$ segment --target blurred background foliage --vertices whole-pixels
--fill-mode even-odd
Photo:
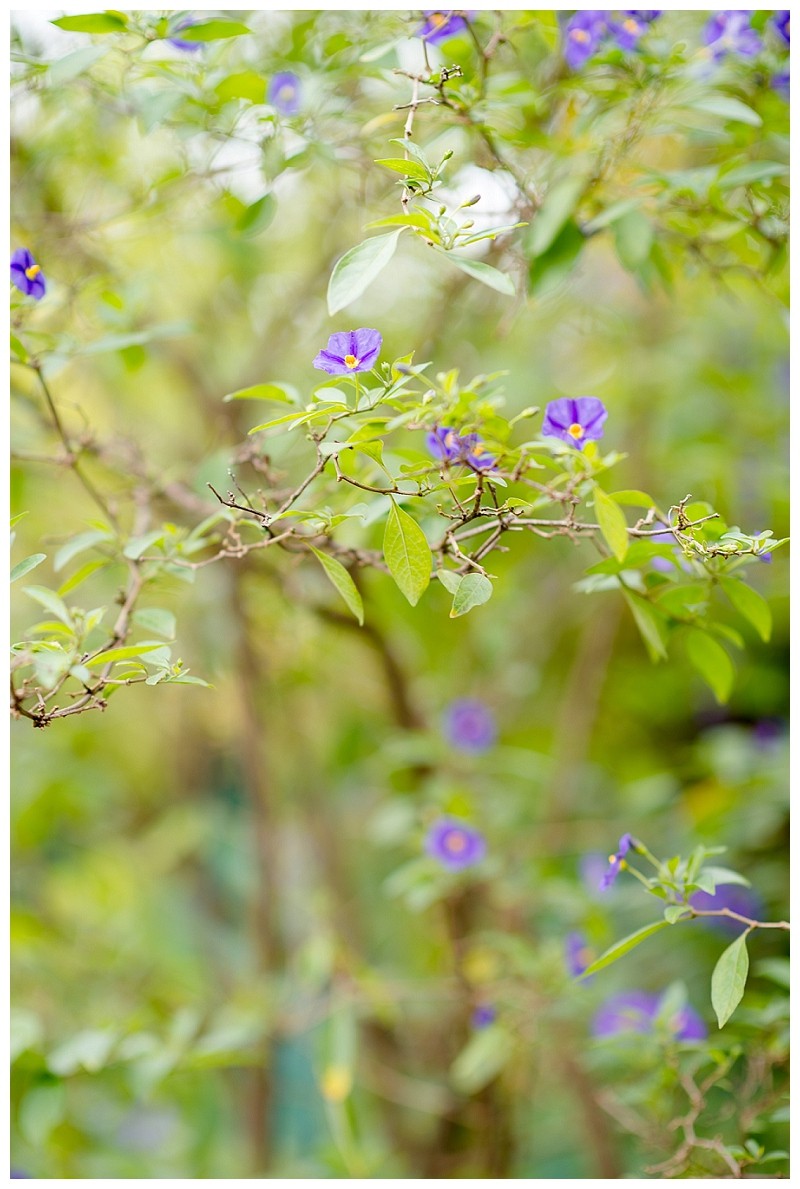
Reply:
[[[343,618],[323,574],[271,553],[159,578],[147,599],[177,615],[178,656],[214,688],[133,686],[116,692],[107,709],[34,731],[25,719],[13,723],[13,1160],[40,1177],[431,1176],[577,1177],[638,1175],[677,1146],[668,1125],[687,1105],[658,1039],[591,1041],[590,1018],[603,998],[632,986],[660,992],[678,978],[732,1065],[707,1133],[783,1147],[784,935],[763,930],[753,938],[751,979],[741,1013],[719,1034],[708,1003],[708,978],[725,940],[698,921],[675,928],[585,985],[572,983],[564,961],[564,935],[579,929],[595,952],[654,917],[639,887],[622,877],[604,898],[580,875],[587,855],[607,855],[629,829],[662,856],[705,843],[729,847],[723,862],[749,876],[770,921],[787,914],[787,585],[784,553],[747,574],[771,605],[775,626],[768,645],[750,630],[730,704],[722,709],[680,656],[654,668],[620,599],[571,589],[591,560],[588,545],[522,538],[493,566],[499,577],[491,604],[455,621],[438,586],[413,610],[383,573],[364,573],[367,628]],[[488,260],[516,278],[517,298],[495,294],[404,238],[389,272],[333,322],[324,303],[330,268],[372,220],[399,212],[397,182],[374,163],[402,133],[411,74],[422,67],[418,12],[224,12],[252,31],[181,52],[164,39],[188,13],[129,13],[129,27],[95,36],[52,26],[44,13],[17,14],[12,35],[12,246],[30,246],[47,275],[48,298],[12,314],[16,334],[42,359],[63,418],[86,439],[89,473],[128,522],[146,488],[161,519],[191,528],[214,509],[205,483],[227,487],[229,466],[253,489],[264,449],[280,474],[301,475],[309,457],[302,435],[247,439],[254,406],[221,399],[242,386],[279,379],[305,392],[320,379],[310,363],[333,329],[380,326],[388,360],[411,352],[468,376],[505,369],[508,415],[562,395],[597,394],[611,410],[605,439],[627,453],[617,485],[651,491],[666,507],[689,492],[749,531],[787,532],[787,187],[779,172],[751,170],[742,186],[719,181],[743,164],[787,160],[788,102],[768,81],[781,56],[765,12],[754,15],[767,49],[756,62],[731,56],[712,67],[697,54],[706,13],[666,12],[639,54],[610,49],[578,72],[564,66],[557,13],[479,12],[472,26],[482,46],[498,33],[482,92],[477,47],[465,33],[429,49],[430,60],[463,68],[455,92],[468,115],[430,105],[416,112],[415,138],[438,154],[452,148],[448,189],[500,224],[580,169],[604,166],[548,246],[537,254],[535,223],[490,245]],[[33,372],[14,365],[12,491],[19,554],[47,552],[36,581],[54,581],[53,553],[98,516],[70,469],[35,460],[56,450]],[[490,857],[475,879],[414,885],[424,828],[442,810],[475,823],[487,837]],[[442,732],[445,707],[465,696],[481,699],[497,717],[499,741],[481,756],[458,751]],[[287,69],[300,78],[301,112],[286,117],[265,101],[270,78]],[[639,223],[591,222],[640,190]],[[94,603],[115,603],[119,570],[90,577]],[[481,1034],[469,1026],[475,1002],[493,1004],[499,1023]],[[14,587],[14,624],[30,621],[30,601]]]

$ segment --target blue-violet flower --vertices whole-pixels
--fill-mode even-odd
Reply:
[[[479,700],[466,698],[454,701],[445,711],[444,724],[445,733],[450,743],[455,747],[465,751],[479,753],[488,750],[496,740],[497,729],[494,717],[490,709]]]
[[[432,455],[445,463],[465,463],[476,469],[486,470],[494,467],[494,456],[486,453],[486,448],[476,433],[460,434],[453,429],[438,425],[426,436],[426,443]]]
[[[594,397],[581,397],[577,398],[560,398],[547,404],[542,427],[542,435],[553,436],[582,450],[586,441],[597,440],[603,436],[603,424],[609,415],[602,401]]]
[[[16,249],[12,255],[10,264],[11,282],[18,289],[27,295],[31,296],[37,301],[44,297],[46,290],[45,278],[40,267],[35,261],[31,252],[27,248]]]
[[[730,53],[734,53],[749,57],[758,53],[761,47],[761,40],[758,34],[750,25],[750,12],[743,10],[723,10],[714,14],[704,28],[703,38],[714,60],[718,60]]]
[[[633,836],[626,832],[619,840],[619,848],[617,852],[609,857],[609,867],[602,879],[600,885],[600,890],[605,891],[613,884],[619,873],[625,865],[624,858],[634,844]]]
[[[268,100],[280,113],[286,116],[292,116],[299,113],[301,105],[301,92],[300,81],[297,75],[292,72],[287,71],[278,73],[271,79],[268,90]]]
[[[597,10],[587,10],[576,13],[567,23],[564,30],[564,43],[563,52],[566,63],[573,69],[578,69],[591,57],[595,54],[606,31],[606,12]]]
[[[474,11],[438,11],[422,10],[426,20],[413,34],[432,44],[436,44],[449,38],[461,32],[466,28],[466,20],[470,20],[476,15]]]
[[[337,332],[330,336],[326,349],[321,350],[313,361],[313,367],[332,375],[343,375],[370,370],[378,358],[382,344],[382,335],[375,329],[362,328],[353,331]]]

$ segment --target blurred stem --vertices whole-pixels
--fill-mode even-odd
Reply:
[[[252,908],[259,968],[264,974],[272,978],[285,967],[285,949],[278,925],[277,912],[280,896],[275,790],[271,780],[265,738],[265,722],[259,708],[267,674],[255,646],[260,634],[246,612],[246,565],[230,568],[232,583],[231,612],[237,631],[237,651],[236,666],[240,698],[238,747],[244,785],[250,802],[257,876]],[[274,1088],[271,1075],[273,1042],[268,1039],[261,1063],[253,1070],[246,1112],[254,1170],[263,1175],[269,1164],[272,1147],[269,1120]]]

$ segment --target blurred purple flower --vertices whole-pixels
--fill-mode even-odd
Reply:
[[[647,32],[648,24],[639,14],[630,11],[620,21],[609,21],[609,31],[619,47],[624,50],[631,50],[636,48],[641,37]]]
[[[168,43],[177,49],[188,52],[194,52],[202,48],[204,43],[197,41],[189,41],[174,37],[168,37]],[[175,32],[192,27],[199,22],[192,18],[186,18],[179,22],[175,27]]]
[[[788,46],[790,43],[790,10],[779,10],[774,14],[773,21],[775,28]]]
[[[464,823],[452,818],[442,818],[433,824],[427,834],[425,842],[426,852],[450,871],[459,871],[477,864],[486,856],[486,843],[484,837],[476,830]]]
[[[296,115],[301,109],[301,92],[300,81],[297,75],[289,71],[278,73],[271,79],[268,90],[268,100],[280,113],[286,116]]]
[[[583,855],[579,861],[579,870],[581,879],[587,891],[593,895],[600,891],[605,891],[601,884],[607,869],[608,861],[607,857],[598,852]]]
[[[482,702],[476,699],[459,699],[450,704],[445,712],[444,721],[445,734],[451,744],[460,750],[478,753],[485,751],[494,744],[497,734],[497,729],[494,717],[490,709]]]
[[[603,435],[603,424],[609,414],[602,401],[597,398],[596,397],[563,398],[549,402],[546,408],[541,433],[546,436],[553,436],[581,450],[587,441],[600,439]]]
[[[594,955],[585,938],[582,934],[574,931],[567,934],[565,940],[565,962],[568,973],[573,977],[578,978],[594,960]],[[585,980],[586,985],[594,980],[590,978]]]
[[[602,1038],[614,1036],[624,1032],[653,1033],[663,997],[637,990],[614,994],[599,1007],[592,1024],[592,1032],[595,1037]],[[676,1040],[700,1040],[706,1037],[707,1029],[703,1020],[691,1006],[685,1005],[676,1012],[667,1023]]]
[[[605,891],[613,884],[624,865],[624,857],[629,851],[633,845],[633,838],[629,833],[625,833],[619,840],[619,848],[617,852],[609,857],[609,867],[601,881],[600,890]]]
[[[702,891],[695,892],[690,898],[691,906],[701,911],[718,911],[722,909],[728,909],[752,920],[763,919],[764,905],[760,896],[747,886],[734,884],[723,884],[718,886],[713,894]],[[747,927],[744,923],[724,916],[718,917],[702,917],[698,919],[706,926],[737,937]]]
[[[758,53],[761,48],[761,40],[758,34],[750,25],[750,12],[746,10],[723,10],[714,14],[705,26],[703,33],[704,42],[708,47],[714,60],[718,60],[730,53],[734,53],[749,57]]]
[[[375,329],[362,328],[354,331],[336,332],[330,336],[326,349],[321,350],[313,361],[313,367],[332,375],[343,375],[370,370],[378,358],[382,344],[382,335]]]
[[[647,24],[651,23],[662,15],[662,10],[624,10],[624,15],[633,17]]]
[[[25,294],[31,296],[37,301],[44,297],[46,290],[45,278],[40,267],[35,261],[31,252],[27,248],[16,249],[12,255],[10,264],[11,282],[15,287]]]
[[[567,23],[564,30],[564,57],[567,64],[571,69],[579,69],[591,57],[595,54],[606,31],[606,12],[597,10],[578,11]]]
[[[766,718],[755,721],[752,732],[753,741],[760,751],[769,751],[780,740],[784,733],[785,727],[783,720],[776,718]]]
[[[460,434],[452,428],[437,426],[426,436],[426,444],[432,455],[446,463],[465,463],[476,469],[492,469],[495,464],[494,456],[486,453],[486,448],[476,433]]]
[[[420,37],[431,44],[436,44],[463,31],[466,27],[466,20],[471,20],[476,15],[476,11],[439,11],[423,10],[423,15],[428,19],[415,31],[414,36]]]
[[[471,1022],[473,1028],[479,1030],[488,1026],[495,1022],[497,1014],[495,1008],[488,1004],[481,1004],[476,1007],[472,1015]]]

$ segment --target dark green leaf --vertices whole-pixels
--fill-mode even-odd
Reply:
[[[738,612],[753,626],[764,641],[768,641],[771,633],[772,619],[769,606],[765,599],[754,589],[738,579],[727,576],[720,576],[719,583],[724,592]]]

